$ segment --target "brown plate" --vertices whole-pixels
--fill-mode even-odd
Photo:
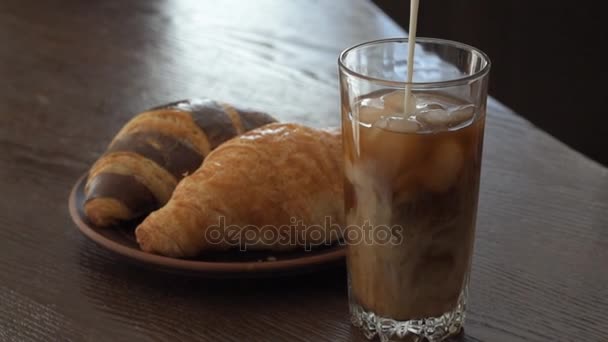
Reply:
[[[84,187],[86,180],[86,173],[77,181],[72,190],[69,199],[69,212],[78,229],[88,238],[105,248],[140,264],[164,271],[194,274],[207,277],[263,277],[287,275],[308,272],[342,264],[345,253],[345,247],[339,244],[315,249],[311,251],[281,252],[243,252],[236,250],[203,254],[196,258],[190,259],[181,259],[146,253],[140,250],[135,239],[134,230],[138,222],[133,222],[110,228],[103,228],[97,227],[90,223],[84,213],[83,206],[85,197],[84,192]],[[268,257],[277,259],[269,262]]]

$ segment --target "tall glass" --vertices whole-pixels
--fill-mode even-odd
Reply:
[[[345,206],[348,228],[346,232],[351,322],[361,329],[369,339],[379,335],[380,340],[439,341],[460,331],[464,320],[475,227],[490,61],[483,52],[467,45],[445,40],[417,38],[413,82],[407,85],[408,40],[399,38],[364,43],[345,50],[339,58],[341,90],[343,144],[345,167]]]

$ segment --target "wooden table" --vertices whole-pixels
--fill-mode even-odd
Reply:
[[[20,0],[0,2],[0,341],[247,341],[251,340],[334,341],[362,338],[348,323],[344,269],[300,277],[259,281],[214,281],[160,273],[130,264],[88,241],[75,228],[67,213],[67,197],[71,186],[105,148],[110,139],[132,114],[151,106],[181,98],[206,96],[274,112],[279,118],[320,126],[339,123],[336,61],[339,51],[358,42],[405,33],[366,0],[144,1],[74,1],[52,2]],[[533,126],[493,100],[489,107],[477,236],[465,341],[599,341],[608,339],[608,171]]]

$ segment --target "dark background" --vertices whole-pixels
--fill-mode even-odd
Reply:
[[[608,61],[604,53],[608,36],[606,26],[608,19],[601,7],[602,2],[582,1],[572,2],[568,1],[470,0],[420,0],[418,35],[456,40],[476,46],[489,54],[493,64],[490,79],[490,94],[535,124],[575,149],[608,166],[608,96],[605,92],[608,81],[607,65]],[[374,0],[383,10],[407,30],[409,23],[409,1]],[[573,25],[567,25],[570,19]]]

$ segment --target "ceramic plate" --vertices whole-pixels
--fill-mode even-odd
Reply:
[[[345,254],[345,247],[338,244],[309,251],[285,252],[254,252],[250,251],[244,252],[234,250],[223,252],[215,252],[203,254],[196,258],[188,259],[173,258],[147,253],[140,250],[134,236],[134,230],[138,222],[133,222],[109,228],[102,228],[92,225],[84,214],[83,206],[85,197],[84,190],[87,175],[83,175],[76,183],[71,192],[69,200],[69,212],[78,229],[88,238],[102,247],[138,263],[142,265],[165,271],[183,273],[193,273],[197,275],[211,277],[268,277],[304,273],[342,264]]]

